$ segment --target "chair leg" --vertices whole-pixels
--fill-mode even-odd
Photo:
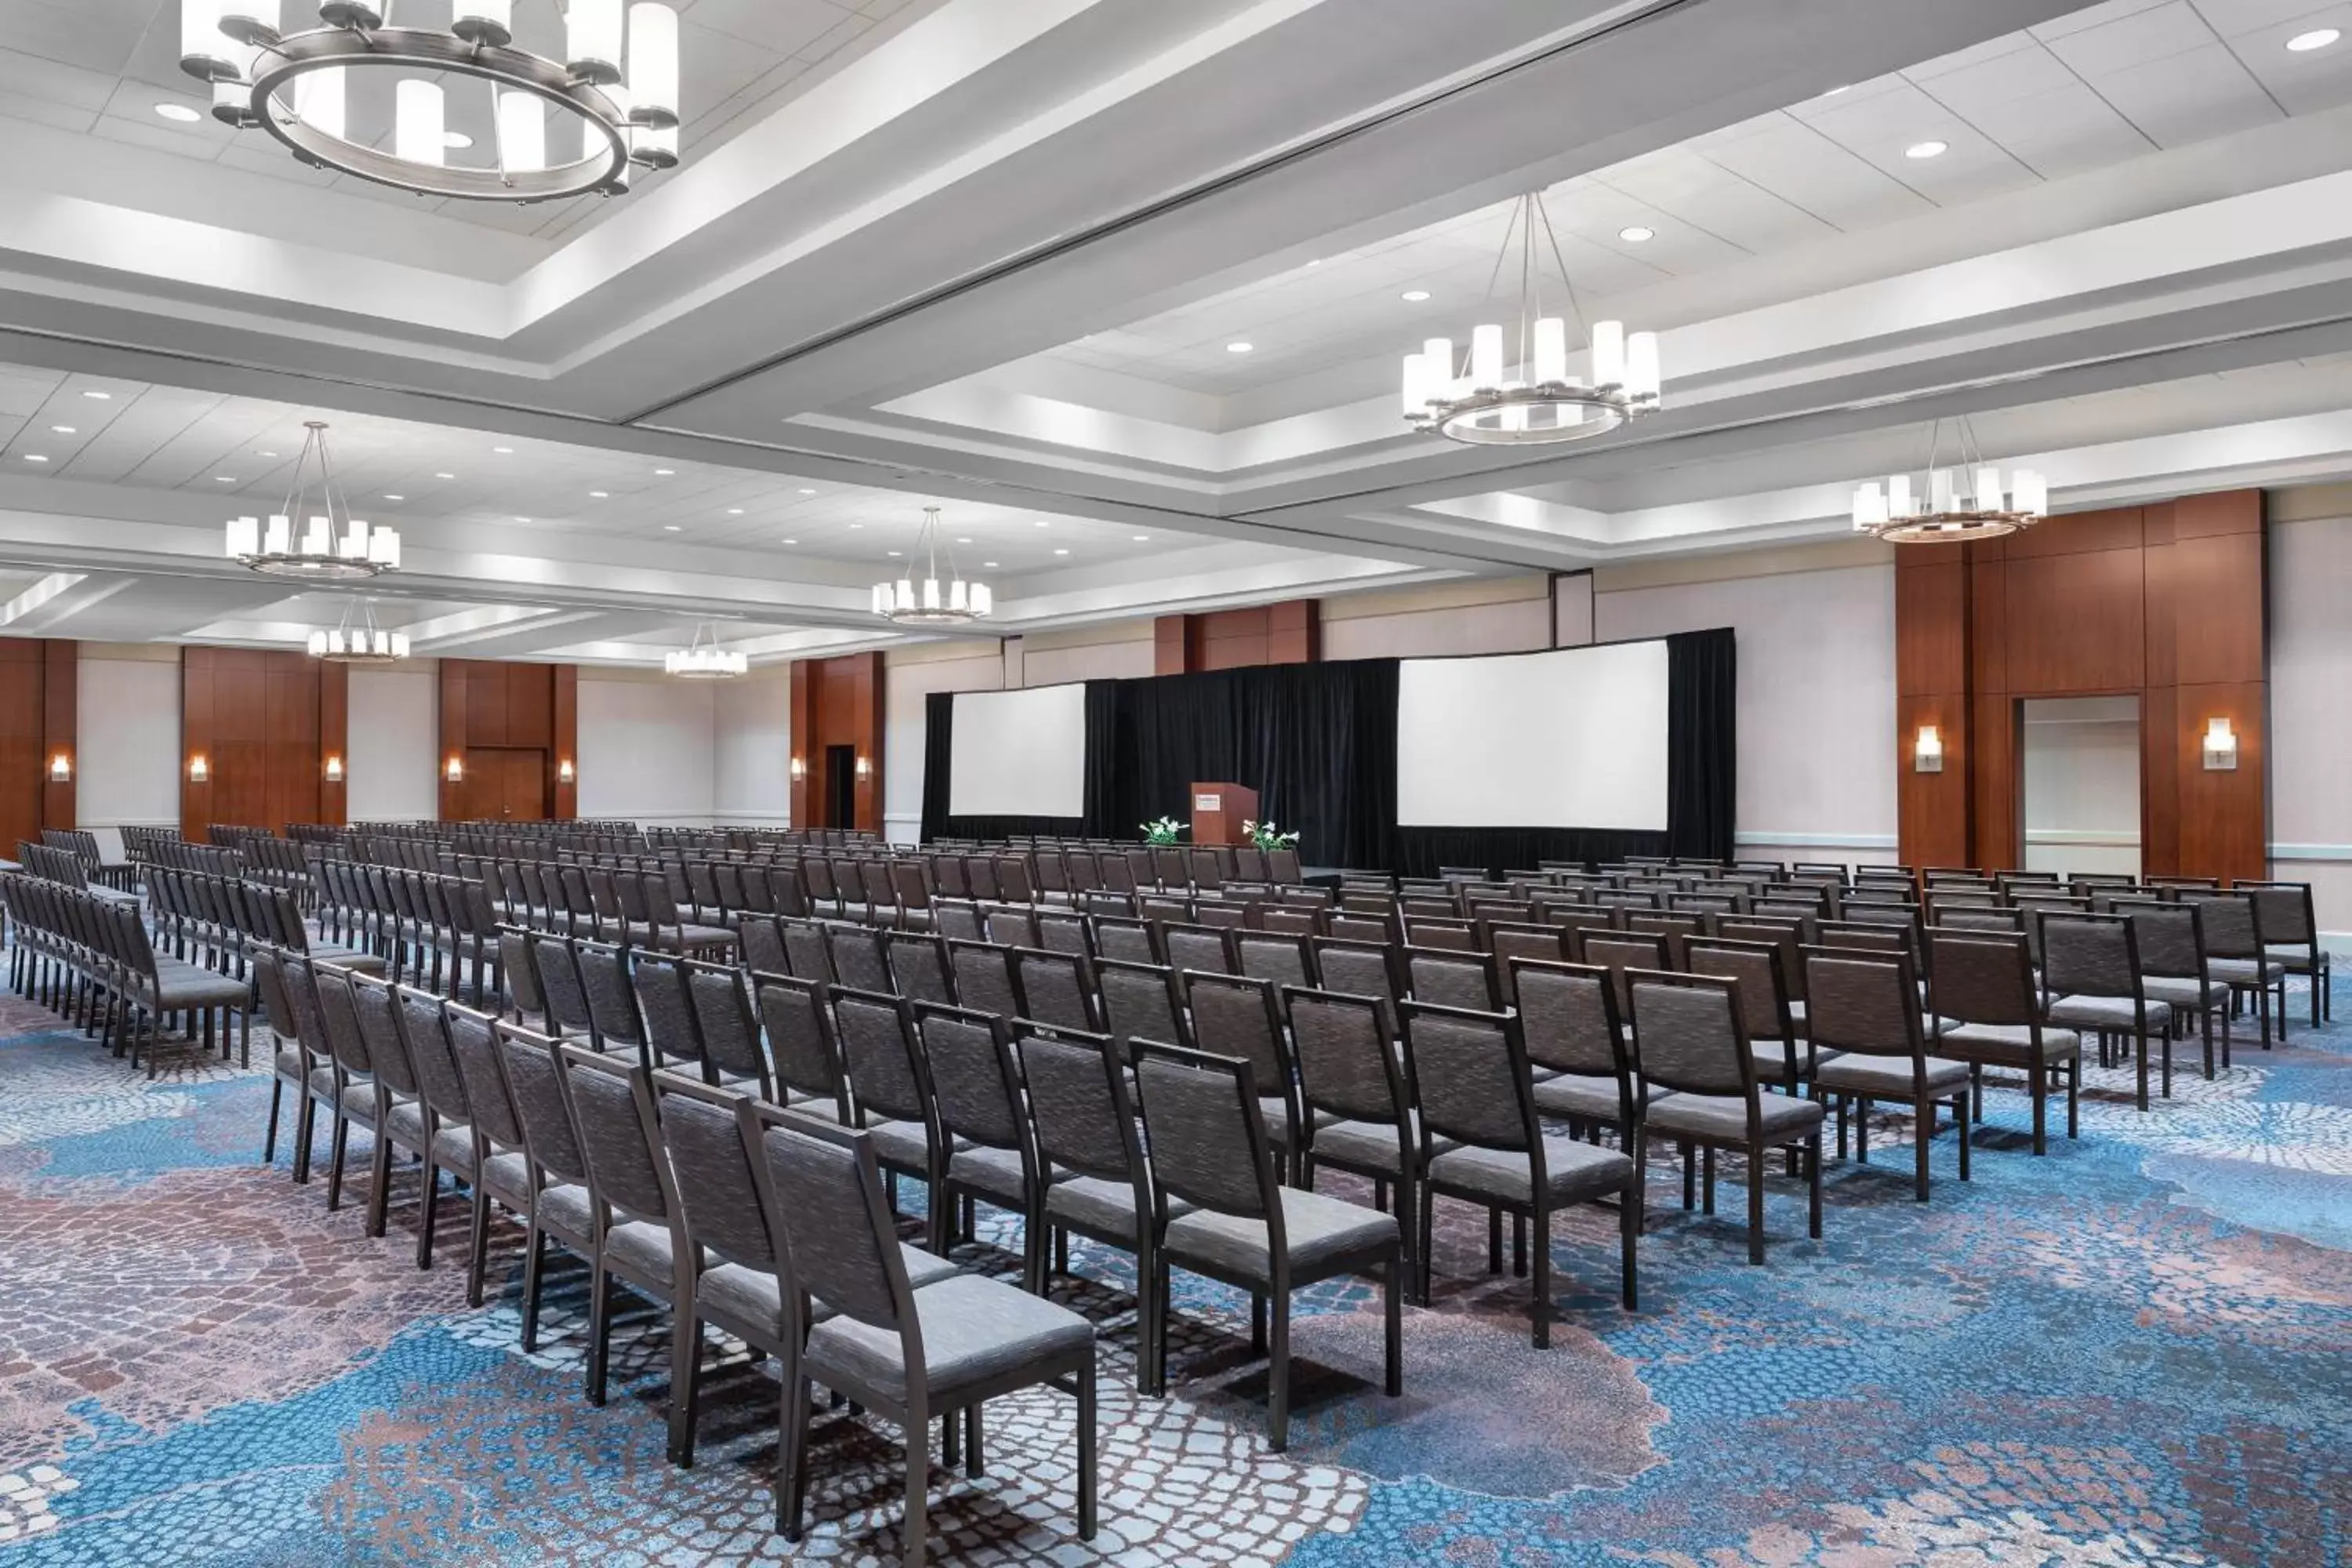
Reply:
[[[1269,1447],[1276,1452],[1286,1451],[1289,1419],[1289,1378],[1290,1373],[1289,1331],[1290,1303],[1286,1291],[1276,1295],[1271,1304],[1272,1326],[1269,1373]]]
[[[929,1465],[929,1424],[922,1400],[910,1401],[906,1447],[905,1513],[902,1533],[904,1568],[920,1568],[924,1562],[927,1539],[928,1479]]]
[[[1822,1138],[1818,1130],[1809,1141],[1809,1236],[1818,1241],[1822,1236]]]
[[[299,1092],[296,1110],[295,1145],[293,1152],[293,1180],[299,1184],[307,1184],[310,1174],[310,1156],[314,1140],[316,1102],[306,1087]],[[137,1027],[134,1024],[134,1043]]]
[[[1528,1229],[1525,1215],[1514,1214],[1512,1217],[1513,1273],[1515,1278],[1526,1278],[1528,1271]]]
[[[1409,1287],[1406,1257],[1402,1250],[1390,1260],[1383,1272],[1382,1288],[1384,1320],[1384,1393],[1390,1397],[1401,1396],[1402,1377],[1402,1297]]]
[[[794,1544],[802,1539],[807,1439],[810,1414],[811,1385],[794,1352],[786,1355],[781,1394],[780,1431],[781,1454],[773,1486],[777,1533]]]
[[[1682,1206],[1686,1213],[1694,1208],[1696,1201],[1696,1164],[1694,1146],[1685,1141],[1677,1146],[1682,1170],[1683,1185]]]
[[[2046,1153],[2046,1121],[2047,1068],[2038,1058],[2029,1064],[2029,1089],[2032,1103],[2032,1152],[2037,1157]]]
[[[520,1345],[526,1354],[537,1350],[539,1313],[545,1238],[534,1216],[529,1223],[526,1244]]]
[[[431,1268],[439,1193],[439,1166],[429,1156],[424,1163],[421,1178],[423,1184],[420,1205],[417,1263],[418,1269]]]
[[[1091,1360],[1077,1373],[1076,1384],[1077,1495],[1078,1533],[1081,1540],[1094,1540],[1097,1531],[1097,1368]]]
[[[2072,1064],[2068,1074],[2067,1095],[2067,1135],[2070,1141],[2079,1136],[2079,1092],[2081,1085],[2082,1060],[2079,1054]]]
[[[1703,1213],[1711,1216],[1716,1211],[1717,1149],[1711,1144],[1704,1147],[1701,1154],[1702,1171]]]
[[[370,1166],[371,1188],[367,1205],[364,1235],[379,1239],[385,1235],[393,1149],[390,1140],[379,1130],[373,1137]]]
[[[1970,1179],[1971,1143],[1971,1125],[1968,1095],[1963,1091],[1955,1100],[1956,1121],[1958,1139],[1958,1165],[1959,1178],[1964,1182]]]
[[[1251,1321],[1251,1350],[1255,1355],[1265,1355],[1267,1351],[1267,1299],[1265,1294],[1254,1292],[1252,1298]]]
[[[1539,1350],[1549,1348],[1553,1310],[1551,1279],[1549,1213],[1538,1205],[1535,1215],[1537,1232],[1532,1282],[1533,1345]],[[1526,1216],[1515,1215],[1515,1222],[1524,1225]]]
[[[1623,1308],[1630,1312],[1638,1310],[1637,1250],[1643,1228],[1645,1196],[1645,1165],[1639,1152],[1635,1155],[1635,1176],[1620,1196],[1621,1247],[1621,1292]]]
[[[489,1197],[478,1178],[473,1184],[472,1205],[467,1268],[467,1305],[478,1309],[482,1305],[488,1239]]]
[[[327,1207],[330,1213],[338,1210],[348,1142],[349,1120],[339,1111],[333,1119],[331,1135],[331,1152],[328,1180]]]
[[[1915,1179],[1915,1199],[1924,1203],[1928,1200],[1930,1181],[1929,1173],[1930,1146],[1935,1126],[1936,1102],[1923,1094],[1914,1107],[1916,1126]]]
[[[1768,1151],[1759,1145],[1749,1150],[1748,1180],[1748,1253],[1751,1265],[1761,1265],[1765,1259],[1764,1235],[1764,1170]]]
[[[982,1479],[986,1475],[983,1450],[983,1404],[975,1402],[965,1408],[962,1414],[965,1426],[964,1462],[967,1479]]]
[[[592,1405],[601,1406],[606,1403],[608,1345],[612,1308],[611,1276],[603,1260],[601,1254],[593,1260],[589,1335],[585,1371],[586,1397]]]
[[[675,1314],[685,1321],[674,1322],[671,1374],[672,1379],[668,1444],[670,1462],[681,1468],[691,1468],[698,1411],[699,1374],[705,1331],[701,1318],[688,1305],[677,1307]]]
[[[1500,1274],[1502,1267],[1502,1237],[1501,1211],[1491,1207],[1488,1211],[1488,1259],[1487,1269],[1489,1274]]]
[[[274,1164],[274,1154],[282,1102],[286,1086],[284,1079],[274,1078],[265,1139],[263,1163],[266,1168]]]

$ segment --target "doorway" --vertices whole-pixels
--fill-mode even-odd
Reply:
[[[856,828],[856,748],[852,745],[829,745],[825,752],[825,781],[824,826],[829,828],[848,830]]]
[[[2139,700],[2137,695],[2025,700],[2021,704],[2023,868],[2037,871],[2139,874],[2142,868],[2141,742]]]
[[[546,752],[541,748],[469,747],[466,754],[466,790],[467,816],[474,819],[539,820],[548,816]]]

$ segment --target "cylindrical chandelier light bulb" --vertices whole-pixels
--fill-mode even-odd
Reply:
[[[498,94],[498,146],[502,168],[510,172],[536,172],[547,167],[546,107],[534,94],[511,90]]]
[[[600,84],[620,80],[623,58],[624,0],[570,0],[566,16],[567,62],[574,75]]]
[[[1538,318],[1534,324],[1534,350],[1533,380],[1538,385],[1555,385],[1564,383],[1567,377],[1567,343],[1565,321],[1559,318]]]
[[[667,5],[644,0],[629,6],[627,14],[627,79],[633,117],[655,126],[676,124],[679,112],[679,58],[677,13]]]
[[[444,92],[437,83],[409,78],[397,83],[395,90],[394,153],[401,161],[438,166],[444,162]]]
[[[307,649],[310,656],[314,658],[324,657],[328,648],[328,634],[323,630],[314,629],[308,634]]]
[[[950,582],[948,598],[948,607],[955,611],[962,612],[968,610],[967,584],[960,578]]]
[[[1654,402],[1661,396],[1662,374],[1659,341],[1655,332],[1633,332],[1626,340],[1626,391],[1637,400]]]
[[[406,658],[410,652],[410,640],[407,634],[396,631],[391,634],[391,641],[393,655],[395,658]]]
[[[1929,508],[1931,512],[1937,514],[1948,513],[1954,510],[1956,488],[1955,476],[1952,470],[1938,468],[1929,471]]]
[[[258,518],[247,516],[228,520],[226,535],[226,553],[233,557],[247,557],[260,553],[261,543],[260,524]]]
[[[916,601],[911,580],[903,578],[897,581],[894,593],[895,607],[901,611],[909,611],[915,608]]]
[[[301,72],[294,80],[293,107],[296,117],[317,132],[340,139],[345,138],[346,117],[345,67],[331,67]]]
[[[1912,483],[1908,474],[1893,476],[1888,482],[1888,506],[1892,517],[1904,517],[1913,515],[1915,511]]]
[[[1489,391],[1500,389],[1503,380],[1503,329],[1497,324],[1482,324],[1474,328],[1471,353],[1471,381],[1475,390]]]
[[[1626,378],[1626,351],[1624,329],[1621,321],[1604,321],[1594,323],[1591,333],[1591,377],[1596,387],[1622,385]]]
[[[870,607],[873,614],[886,616],[891,610],[890,590],[887,584],[876,584],[873,588],[870,596]]]
[[[1860,486],[1855,492],[1853,511],[1853,521],[1856,530],[1866,530],[1884,525],[1888,520],[1888,501],[1885,489],[1875,481]]]
[[[289,517],[281,514],[270,516],[268,521],[262,553],[275,555],[289,553],[292,547],[291,522]]]
[[[332,536],[331,519],[323,515],[314,515],[309,518],[302,540],[301,553],[308,555],[325,555],[331,552]]]
[[[970,606],[976,616],[987,616],[992,613],[992,592],[985,584],[976,583],[970,586]]]
[[[1417,353],[1405,355],[1402,366],[1401,399],[1403,415],[1410,419],[1423,415],[1429,398],[1431,379],[1424,355]]]
[[[1976,469],[1972,497],[1972,507],[1979,511],[1997,511],[2000,510],[2002,498],[2002,488],[1998,468],[1984,466]]]
[[[2021,469],[2014,474],[2011,502],[2017,510],[2039,517],[2048,515],[2048,490],[2046,478],[2035,470]]]
[[[397,569],[401,563],[400,537],[396,531],[387,526],[373,529],[369,536],[368,560],[389,569]]]

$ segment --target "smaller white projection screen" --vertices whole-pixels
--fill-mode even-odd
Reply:
[[[957,816],[1011,816],[1075,818],[1084,816],[1086,763],[1086,689],[1082,682],[1065,685],[992,693],[965,693],[955,696],[952,720],[949,811]]]
[[[1663,831],[1667,827],[1669,678],[1667,643],[1658,640],[1511,656],[1402,660],[1398,720],[1398,820],[1403,826],[1466,827],[1537,827]]]

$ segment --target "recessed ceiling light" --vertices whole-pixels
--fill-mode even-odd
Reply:
[[[788,545],[796,545],[798,542],[796,538],[785,538],[782,542]]]
[[[893,550],[887,552],[889,557],[896,558],[902,556],[903,552],[899,551]]]
[[[1145,534],[1138,534],[1131,537],[1133,542],[1148,542],[1150,540],[1150,536]]]
[[[53,433],[69,436],[76,433],[76,427],[64,425],[55,425],[50,427]]]
[[[957,538],[956,542],[960,544],[968,544],[973,542],[970,537],[960,537]]]
[[[528,516],[517,515],[513,520],[520,523],[530,523],[533,520]]]
[[[1644,243],[1655,237],[1655,231],[1645,226],[1635,225],[1628,226],[1621,230],[1619,236],[1621,239],[1629,243]]]
[[[457,477],[452,472],[436,472],[436,479],[443,480],[451,480]]]
[[[186,105],[166,101],[154,104],[154,112],[160,117],[174,122],[188,123],[199,121],[202,117],[198,110]]]
[[[1948,144],[1943,141],[1930,140],[1916,143],[1906,149],[1906,157],[1914,160],[1926,160],[1942,156],[1948,149]]]
[[[681,531],[681,525],[664,525],[665,531]]]
[[[588,492],[591,499],[609,499],[609,492],[602,490],[593,490]]]
[[[1432,297],[1427,289],[1413,289],[1403,292],[1401,297],[1403,301],[1410,303],[1418,303],[1426,301]]]
[[[101,390],[85,390],[81,395],[86,398],[103,401],[111,399],[113,394]]]
[[[1254,352],[1255,344],[1247,341],[1236,341],[1226,343],[1226,352],[1234,354],[1246,354]]]
[[[998,566],[998,563],[994,561],[987,561],[983,563],[984,568],[993,569]]]
[[[730,508],[725,510],[727,510],[727,515],[733,516],[739,516],[743,515],[744,509],[739,508]]]
[[[388,501],[400,501],[405,499],[403,495],[392,493],[385,493],[382,498]]]
[[[1035,521],[1034,526],[1041,529],[1049,527],[1049,521],[1041,519]]]
[[[494,454],[502,455],[511,455],[514,449],[510,447],[505,446],[497,446],[492,448]]]
[[[861,522],[853,522],[848,525],[851,530],[862,530],[865,525]]]
[[[25,454],[25,460],[29,463],[46,463],[49,460],[45,455],[32,454]]]
[[[2285,47],[2292,52],[2310,52],[2326,47],[2337,42],[2342,36],[2340,29],[2326,27],[2305,32],[2290,38]]]
[[[278,453],[271,451],[260,451],[257,455],[263,458],[273,459],[278,457]]]
[[[473,137],[460,131],[449,130],[443,132],[442,141],[445,148],[457,150],[468,149],[474,145]]]
[[[1053,552],[1058,556],[1066,556],[1070,553],[1068,548],[1058,548]]]
[[[666,468],[660,468],[653,471],[658,477],[671,477],[675,475],[676,469]]]
[[[1842,84],[1828,89],[1820,96],[1823,97],[1835,96],[1849,90],[1852,84]]]
[[[219,475],[215,477],[216,483],[233,484],[236,482],[233,476]]]
[[[817,493],[815,489],[811,488],[803,488],[799,489],[798,493],[804,496],[814,495]]]

